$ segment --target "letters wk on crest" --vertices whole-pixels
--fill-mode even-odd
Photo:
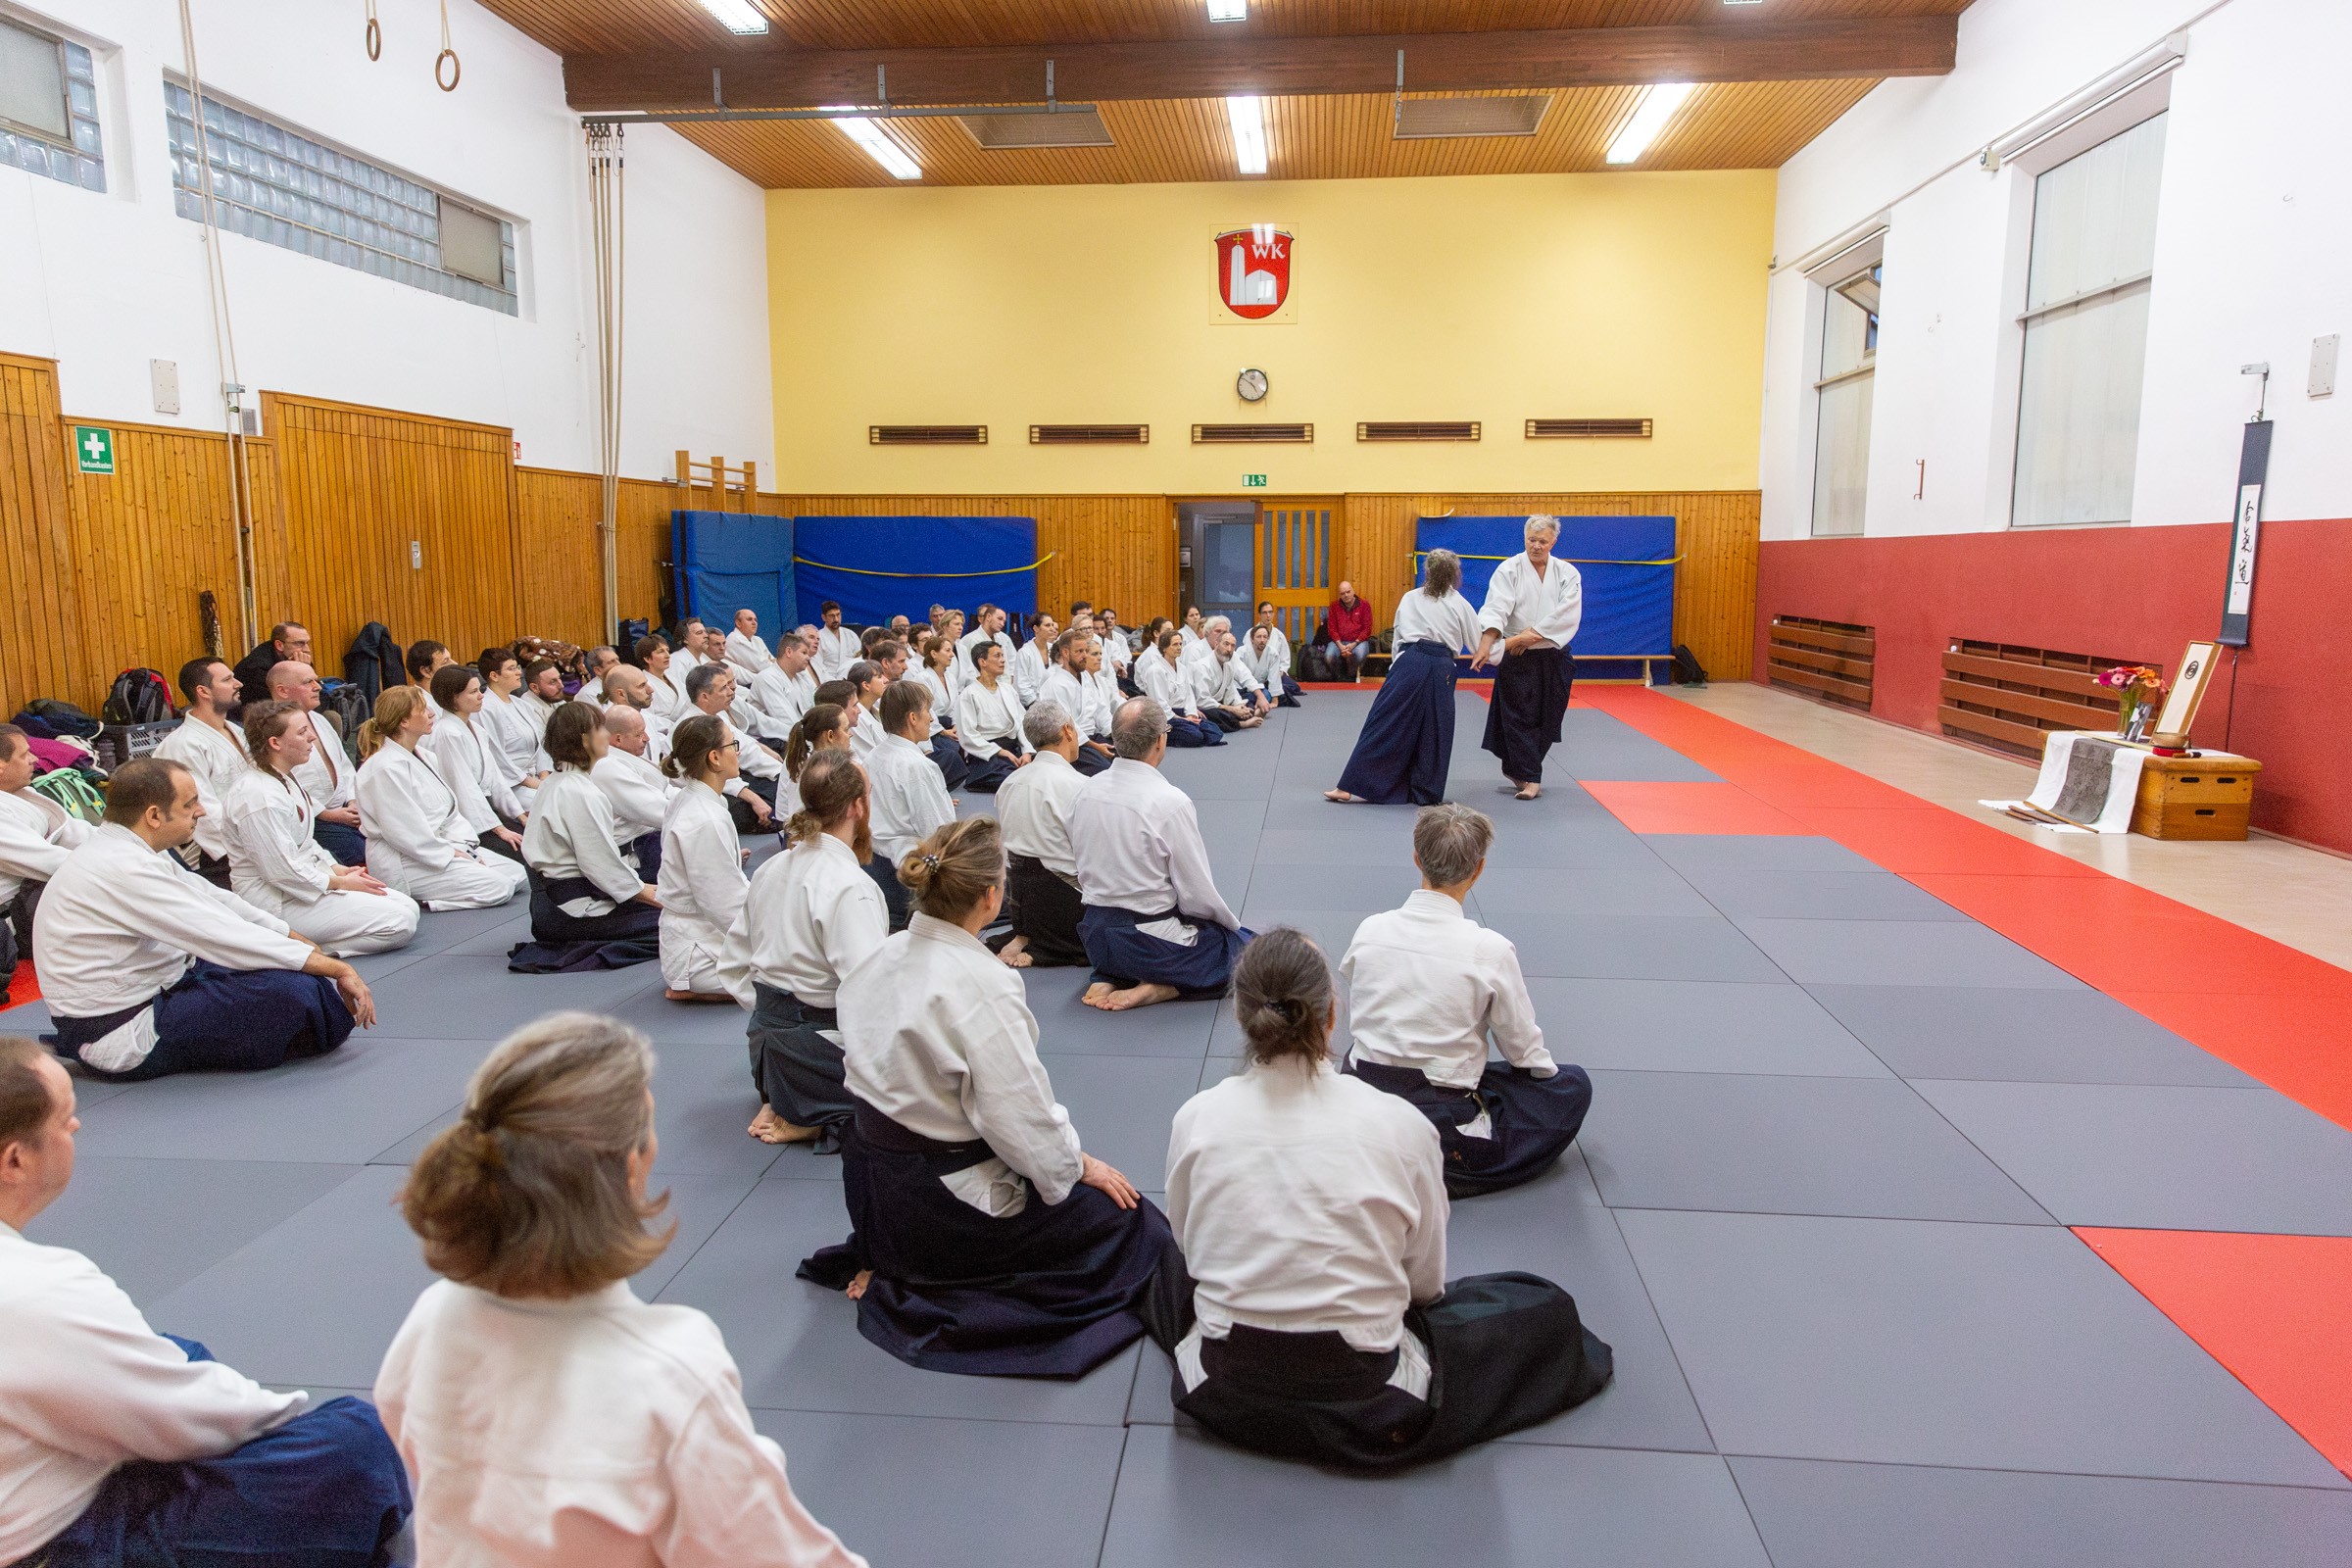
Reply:
[[[1293,234],[1269,224],[1256,224],[1250,227],[1222,232],[1216,238],[1219,292],[1225,307],[1235,315],[1248,319],[1260,319],[1278,313],[1287,300],[1290,286]]]

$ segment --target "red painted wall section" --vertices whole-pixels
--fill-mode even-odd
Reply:
[[[1764,542],[1759,553],[1755,668],[1762,672],[1771,617],[1788,613],[1875,627],[1874,714],[1935,733],[1942,656],[1953,638],[2005,642],[2157,664],[2171,674],[2188,641],[2213,636],[2219,624],[2229,542],[2227,523]],[[2228,721],[2230,747],[2263,761],[2253,819],[2263,829],[2352,854],[2352,699],[2346,639],[2352,628],[2352,519],[2265,520],[2253,606],[2252,644],[2237,661],[2234,710],[2227,652],[2195,725],[2198,744],[2219,747]]]

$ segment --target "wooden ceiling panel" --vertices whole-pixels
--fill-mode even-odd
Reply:
[[[1383,93],[1269,99],[1269,178],[1344,178],[1464,174],[1584,172],[1605,169],[1605,147],[1634,110],[1641,87],[1558,90],[1535,136],[1396,140],[1392,137],[1393,98]],[[986,151],[952,118],[890,121],[890,129],[923,167],[923,184],[951,186],[1203,181],[1236,179],[1230,134],[1222,104],[1215,100],[1139,100],[1102,103],[1099,110],[1115,142],[1113,147]],[[1698,89],[1637,169],[1671,170],[1778,167],[1872,87],[1869,80],[1714,84]],[[828,122],[772,121],[681,124],[678,133],[768,189],[900,185]]]

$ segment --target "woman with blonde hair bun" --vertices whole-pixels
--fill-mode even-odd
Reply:
[[[664,1250],[676,1226],[654,1228],[667,1201],[646,1191],[657,1153],[652,1052],[646,1036],[611,1018],[559,1012],[510,1035],[473,1073],[461,1119],[436,1137],[413,1166],[400,1203],[439,1280],[418,1298],[389,1349],[373,1389],[378,1410],[416,1484],[416,1560],[434,1564],[574,1568],[582,1564],[718,1563],[795,1568],[865,1568],[794,1495],[779,1446],[754,1430],[737,1369],[714,1323],[693,1307],[641,1302],[627,1282]]]
[[[996,820],[980,816],[940,827],[900,861],[899,875],[916,901],[911,922],[842,981],[837,1000],[847,1086],[856,1113],[843,1138],[845,1193],[854,1235],[802,1262],[801,1277],[845,1291],[858,1305],[860,1334],[912,1366],[964,1374],[1079,1377],[1142,1335],[1141,1300],[1154,1288],[1180,1291],[1184,1272],[1164,1216],[1117,1170],[1085,1152],[1037,1054],[1038,1030],[1017,972],[1002,963],[977,936],[1002,908],[1006,860]]]

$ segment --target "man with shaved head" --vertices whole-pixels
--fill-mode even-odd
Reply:
[[[344,739],[319,710],[322,683],[314,668],[305,662],[288,660],[271,665],[267,673],[269,696],[273,700],[291,702],[302,709],[318,742],[309,760],[292,769],[292,777],[309,793],[316,808],[313,837],[343,866],[364,866],[367,851],[356,804],[356,767],[350,760]]]
[[[675,787],[663,774],[653,757],[643,710],[633,702],[615,700],[603,710],[611,742],[608,752],[591,769],[591,779],[608,798],[613,810],[615,836],[626,859],[638,869],[641,880],[651,884],[659,879],[662,848],[662,830]],[[642,681],[643,673],[630,669]]]

